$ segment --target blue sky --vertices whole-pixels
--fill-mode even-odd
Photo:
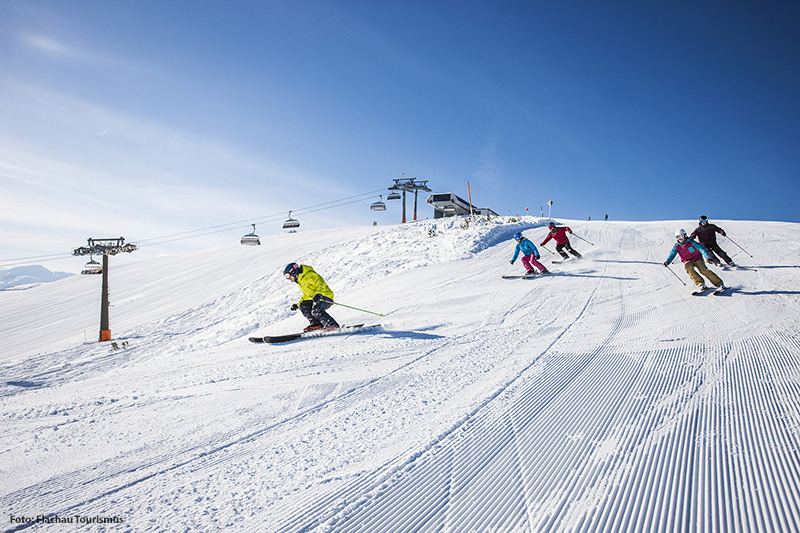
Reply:
[[[124,236],[131,242],[258,218],[260,234],[276,234],[289,211],[354,197],[357,202],[299,215],[301,230],[400,221],[400,206],[392,202],[384,214],[367,208],[396,177],[424,179],[434,191],[466,195],[469,180],[474,204],[505,214],[537,213],[551,199],[555,218],[627,220],[685,220],[688,226],[702,214],[717,219],[800,221],[800,39],[796,36],[800,7],[796,2],[698,1],[418,2],[318,1],[78,1],[0,0],[0,212],[2,260],[68,252],[92,237]],[[233,242],[249,230],[245,222],[233,230],[151,247],[149,253],[167,253]],[[43,265],[70,270],[80,269],[80,258]],[[431,209],[420,206],[420,217],[432,217]]]

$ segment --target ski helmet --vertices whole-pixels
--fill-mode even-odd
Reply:
[[[296,279],[298,275],[300,270],[300,266],[296,263],[291,263],[286,266],[283,272],[284,276],[288,279],[294,278]]]
[[[687,234],[685,230],[681,229],[675,232],[675,236],[677,240],[684,240],[687,238]]]
[[[523,237],[523,236],[522,232],[519,232],[514,235],[514,239],[517,241],[520,241]]]
[[[548,228],[552,229],[556,227],[556,224],[554,222],[550,222],[548,225]]]

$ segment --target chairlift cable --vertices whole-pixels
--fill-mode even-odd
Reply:
[[[266,215],[262,217],[249,219],[192,230],[136,241],[139,247],[143,247],[157,245],[229,231],[249,226],[255,223],[276,222],[285,218],[285,213]],[[367,200],[385,189],[381,188],[374,191],[310,206],[292,211],[297,214],[306,214],[346,205]],[[0,267],[4,268],[31,264],[33,262],[43,262],[59,260],[73,257],[72,253],[60,253],[43,255],[4,259],[0,260]]]
[[[137,244],[141,247],[149,246],[187,239],[244,228],[254,223],[275,222],[285,219],[285,213],[269,215],[263,217],[243,220],[235,222],[213,226],[137,241]],[[378,189],[378,190],[324,203],[318,204],[292,211],[294,213],[306,214],[363,201],[367,200],[377,192],[384,189]]]
[[[35,262],[38,263],[65,259],[73,257],[71,253],[63,253],[61,254],[53,254],[20,258],[15,258],[4,260],[0,260],[0,268],[4,268],[18,266],[29,265]]]

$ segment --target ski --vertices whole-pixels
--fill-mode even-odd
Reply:
[[[703,289],[698,288],[690,293],[693,295],[698,296],[703,295],[707,293],[711,290],[711,287],[707,287]]]
[[[249,341],[255,343],[262,343],[275,344],[293,341],[303,338],[320,337],[341,334],[349,334],[377,327],[381,324],[377,324],[366,326],[363,324],[357,324],[353,325],[345,325],[333,330],[321,329],[304,332],[273,336],[255,337],[249,337]]]
[[[725,286],[717,288],[716,288],[713,293],[714,295],[718,295],[723,294],[727,289],[728,291],[729,287]]]
[[[741,270],[758,271],[758,268],[750,267],[739,265],[717,264],[712,264],[712,265],[727,271],[730,270]]]
[[[553,273],[552,271],[548,271],[545,273],[540,273],[521,275],[503,275],[501,279],[532,279],[540,277],[544,275],[545,276]]]
[[[271,343],[269,344],[287,342],[299,339],[303,336],[303,333],[296,333],[294,334],[289,334],[277,336],[251,337],[249,337],[248,341],[255,343]]]

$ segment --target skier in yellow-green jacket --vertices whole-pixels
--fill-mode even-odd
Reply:
[[[291,262],[284,270],[284,277],[297,284],[302,293],[300,300],[291,306],[291,310],[300,310],[310,323],[303,331],[310,331],[320,329],[334,329],[339,328],[339,324],[326,312],[334,303],[333,292],[323,279],[312,267]]]

